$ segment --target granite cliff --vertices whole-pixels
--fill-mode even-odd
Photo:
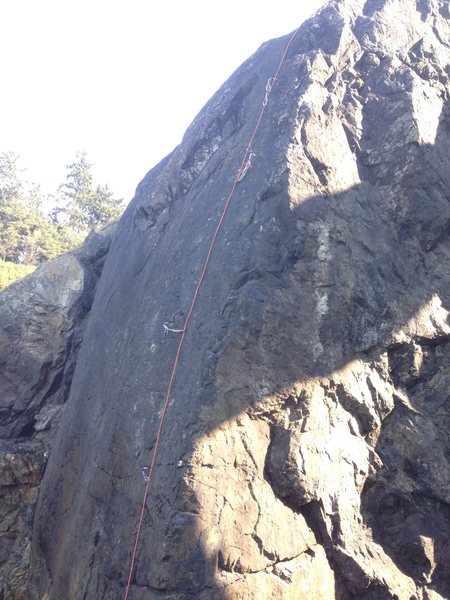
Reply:
[[[163,433],[129,599],[203,600],[276,599],[436,600],[450,598],[450,385],[450,6],[448,0],[332,0],[300,28],[274,87],[253,148],[253,167],[239,184],[216,245],[187,334]],[[30,444],[47,444],[48,459],[33,448],[36,473],[44,474],[34,512],[40,475],[26,481],[30,497],[27,524],[34,518],[29,572],[23,562],[20,587],[5,587],[4,598],[40,600],[103,600],[123,597],[144,485],[140,467],[149,463],[179,334],[168,330],[182,327],[222,207],[257,119],[266,88],[287,42],[285,37],[265,43],[224,85],[192,123],[179,147],[146,175],[114,234],[99,281],[87,287],[96,291],[88,319],[83,308],[73,322],[83,323],[81,349],[72,360],[68,345],[56,361],[58,380],[53,384],[27,367],[9,368],[2,435],[23,454]],[[39,428],[54,406],[47,399],[62,393],[67,399],[56,436],[39,440]],[[21,311],[2,322],[2,355],[28,333],[10,338]],[[49,344],[44,325],[40,344]]]

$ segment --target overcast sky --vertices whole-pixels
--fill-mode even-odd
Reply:
[[[94,166],[95,183],[108,184],[116,195],[130,200],[137,185],[147,171],[177,145],[194,116],[231,73],[266,40],[292,31],[323,4],[323,0],[190,0],[0,0],[0,54],[2,58],[0,108],[0,152],[13,151],[21,156],[21,165],[28,168],[28,178],[41,184],[46,192],[51,192],[65,179],[65,165],[74,160],[76,151],[86,150]]]

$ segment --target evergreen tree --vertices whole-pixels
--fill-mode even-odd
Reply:
[[[22,176],[23,171],[18,168],[19,157],[11,152],[0,153],[0,260],[17,263],[36,264],[58,255],[65,249],[64,237],[59,227],[51,223],[42,210],[42,197],[39,187],[26,181]]]
[[[18,166],[19,157],[11,152],[0,153],[0,260],[26,264],[38,264],[74,248],[81,243],[89,230],[98,228],[119,217],[123,209],[122,201],[114,199],[107,186],[94,186],[91,171],[92,164],[88,160],[85,152],[77,154],[75,162],[69,165],[66,181],[58,189],[58,206],[53,212],[51,218],[43,213],[43,198],[38,185],[27,182]]]
[[[14,198],[21,196],[23,192],[23,184],[19,176],[19,170],[17,164],[19,157],[12,152],[4,152],[0,154],[0,208],[7,205],[8,201]]]
[[[15,262],[20,262],[21,256],[20,249],[26,235],[27,228],[32,226],[32,219],[26,201],[27,191],[18,166],[19,157],[11,152],[5,152],[0,155],[0,257],[4,260],[9,260]]]
[[[75,162],[66,166],[68,170],[66,182],[58,187],[58,206],[53,213],[53,217],[57,222],[65,224],[78,234],[85,234],[90,230],[95,230],[118,218],[123,211],[122,199],[115,199],[107,186],[94,185],[91,170],[93,165],[88,160],[86,152],[77,153]]]

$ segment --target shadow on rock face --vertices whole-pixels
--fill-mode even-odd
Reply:
[[[422,137],[415,88],[382,89],[383,65],[372,65],[363,90],[349,90],[345,105],[362,113],[362,139],[341,129],[348,157],[338,136],[315,146],[310,128],[314,117],[302,111],[287,125],[281,107],[293,105],[295,85],[276,101],[254,150],[260,160],[239,187],[215,251],[188,333],[165,425],[132,588],[132,599],[200,600],[250,598],[307,598],[410,599],[428,586],[439,594],[448,593],[448,510],[449,456],[444,449],[448,412],[449,274],[450,107],[436,117],[436,140]],[[156,436],[161,404],[178,341],[177,333],[165,332],[163,324],[175,329],[181,327],[221,207],[216,191],[229,188],[232,165],[228,139],[199,174],[195,191],[169,206],[162,221],[153,213],[150,229],[134,227],[136,206],[130,206],[110,250],[78,362],[69,404],[45,477],[36,516],[30,598],[37,599],[50,590],[50,598],[117,598],[123,593],[143,486],[139,469],[148,463]],[[274,122],[280,127],[279,146],[272,145]],[[315,188],[319,192],[306,200],[302,190]],[[336,183],[332,190],[322,183],[330,179]]]
[[[367,479],[362,495],[362,513],[371,529],[375,541],[395,560],[398,567],[409,576],[422,583],[432,583],[435,590],[445,597],[449,589],[450,544],[445,533],[450,529],[449,488],[449,453],[448,433],[449,427],[450,339],[425,340],[421,340],[392,349],[389,353],[391,375],[397,390],[395,409],[386,419],[375,449],[384,463],[377,476]]]
[[[448,113],[445,107],[434,145],[411,145],[407,139],[396,151],[405,179],[399,184],[398,163],[385,165],[363,144],[360,161],[369,155],[385,178],[385,186],[373,185],[380,173],[369,173],[369,180],[343,193],[311,199],[294,208],[280,230],[288,233],[279,246],[284,257],[248,270],[223,311],[224,318],[235,319],[220,348],[206,357],[204,372],[215,371],[215,388],[208,391],[209,374],[203,377],[200,422],[205,436],[187,456],[188,469],[201,474],[197,467],[207,465],[213,473],[205,485],[216,485],[214,473],[224,473],[223,456],[228,454],[234,479],[227,479],[216,496],[191,477],[188,489],[198,489],[195,512],[217,516],[208,527],[222,532],[222,542],[212,541],[206,554],[219,556],[217,570],[245,580],[230,584],[229,598],[250,597],[252,588],[293,598],[308,571],[316,597],[329,594],[334,578],[336,598],[413,598],[419,584],[445,596],[449,592],[447,532],[449,528],[448,493],[450,479],[448,447],[449,319],[450,295],[447,265],[450,180],[442,159],[449,152]],[[229,521],[211,505],[211,499],[229,498],[228,488],[233,489],[239,508],[230,507]],[[281,564],[288,563],[291,575],[283,579],[283,587],[268,583]],[[316,558],[304,569],[307,554],[289,539],[292,531]],[[316,545],[326,548],[328,563],[321,561]],[[245,536],[253,542],[256,558],[252,560],[252,547],[241,543]],[[253,503],[255,514],[237,515],[240,509],[249,511]],[[267,262],[271,254],[262,251],[255,254]],[[277,500],[291,510],[286,516]],[[279,542],[285,538],[292,555]],[[204,541],[205,525],[198,527]],[[371,119],[370,103],[364,115]],[[277,547],[269,531],[276,532]],[[247,523],[247,532],[236,523]],[[368,173],[363,164],[359,174]],[[255,223],[263,221],[256,212]]]

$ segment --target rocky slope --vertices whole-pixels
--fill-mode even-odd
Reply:
[[[189,328],[169,408],[130,595],[132,599],[200,600],[277,599],[437,600],[450,597],[449,397],[450,369],[450,8],[447,0],[346,0],[330,2],[300,29],[275,86],[253,148],[253,168],[239,184],[216,247]],[[286,38],[265,43],[221,88],[189,128],[181,145],[144,178],[111,243],[84,335],[67,403],[41,486],[35,518],[27,593],[10,590],[4,597],[55,600],[123,598],[144,484],[139,468],[149,462],[179,334],[164,330],[183,325],[216,223],[256,121],[265,91],[286,43]],[[35,498],[43,462],[24,467],[42,407],[53,411],[48,388],[35,397],[37,375],[27,365],[16,368],[13,390],[5,394],[4,431],[20,445],[20,473],[29,495]],[[60,346],[58,329],[39,343]],[[65,373],[55,350],[53,372]]]

